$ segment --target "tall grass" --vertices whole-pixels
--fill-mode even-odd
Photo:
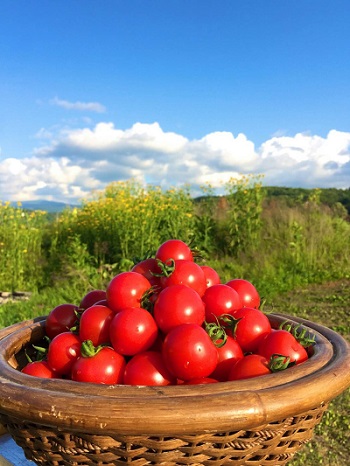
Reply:
[[[36,290],[42,282],[45,258],[43,252],[43,239],[44,229],[47,222],[46,214],[40,211],[30,212],[22,209],[20,202],[15,208],[8,203],[0,203],[0,291],[26,290],[31,291]]]
[[[86,245],[88,251],[95,259],[97,267],[106,264],[116,264],[121,269],[130,267],[133,257],[143,257],[156,249],[159,243],[171,237],[181,238],[185,241],[189,241],[193,230],[193,204],[188,191],[171,189],[163,192],[159,187],[144,187],[140,184],[132,180],[127,182],[112,183],[102,192],[95,193],[93,199],[84,202],[81,209],[67,210],[59,217],[53,226],[57,239],[56,248],[65,250],[65,243],[73,238],[77,238]]]

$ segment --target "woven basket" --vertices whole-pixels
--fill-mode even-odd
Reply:
[[[44,320],[26,322],[0,332],[0,420],[23,450],[28,459],[45,466],[82,465],[110,466],[115,465],[203,465],[208,466],[231,465],[285,465],[311,436],[314,428],[320,421],[329,402],[350,386],[350,346],[340,335],[324,327],[304,320],[273,314],[270,319],[274,328],[287,319],[305,325],[316,334],[315,352],[306,362],[282,372],[252,379],[214,384],[158,387],[106,386],[79,383],[67,380],[41,379],[26,375],[18,371],[24,363],[23,348],[41,339],[44,333]]]

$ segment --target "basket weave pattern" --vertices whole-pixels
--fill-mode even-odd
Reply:
[[[259,427],[249,431],[244,430],[229,432],[206,433],[195,435],[172,436],[170,432],[168,437],[130,436],[110,436],[64,433],[31,423],[15,422],[2,415],[2,420],[15,440],[23,449],[27,457],[38,464],[55,466],[68,465],[87,465],[110,466],[130,464],[135,466],[158,465],[191,465],[220,466],[229,465],[274,466],[286,464],[300,448],[303,444],[311,439],[314,427],[319,423],[327,406],[325,405],[297,416],[291,417]]]
[[[195,466],[274,466],[287,464],[304,443],[312,438],[315,426],[320,422],[329,402],[350,386],[350,346],[341,336],[322,326],[299,319],[295,323],[305,325],[316,334],[315,352],[308,361],[280,373],[247,380],[194,386],[144,387],[87,385],[67,380],[41,379],[23,374],[18,370],[23,364],[24,348],[42,338],[44,325],[42,319],[22,323],[0,331],[0,420],[29,459],[42,466],[122,466],[126,464],[137,466],[155,465],[162,466],[188,465]],[[270,321],[277,325],[290,316],[270,316]]]

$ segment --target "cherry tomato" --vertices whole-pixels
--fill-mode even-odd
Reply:
[[[290,363],[298,364],[308,359],[308,354],[306,350],[296,339],[291,333],[285,330],[276,330],[267,335],[260,343],[257,352],[269,360],[273,354],[277,354],[285,356],[290,358]]]
[[[109,343],[109,330],[110,324],[115,314],[112,310],[105,306],[96,304],[88,308],[82,313],[79,324],[79,336],[82,341],[91,340],[95,347],[104,343]]]
[[[242,303],[241,299],[236,291],[232,288],[224,284],[218,284],[207,288],[202,298],[205,305],[205,316],[206,322],[213,323],[211,322],[216,322],[218,317],[224,314],[231,314],[236,311],[242,308]]]
[[[176,384],[176,377],[171,374],[165,364],[161,353],[154,351],[146,351],[137,354],[130,359],[126,365],[124,375],[124,384],[131,385],[163,386]]]
[[[229,376],[230,371],[234,363],[243,358],[244,354],[240,346],[234,338],[230,336],[227,336],[227,340],[223,346],[218,346],[223,341],[221,340],[216,341],[218,356],[218,363],[214,371],[210,376],[219,381],[227,381]]]
[[[228,380],[232,381],[234,380],[245,379],[269,374],[272,372],[269,368],[269,361],[264,357],[260,355],[256,354],[250,354],[245,356],[239,360],[233,365],[229,374]]]
[[[254,285],[250,282],[244,279],[235,278],[229,281],[225,284],[236,290],[240,297],[244,306],[248,307],[259,308],[260,304],[260,297],[258,292]]]
[[[233,313],[233,316],[236,321],[234,325],[233,332],[232,334],[241,347],[244,352],[256,352],[259,344],[265,336],[271,332],[271,325],[266,315],[258,309],[245,307]]]
[[[82,356],[77,359],[73,365],[71,373],[71,379],[75,381],[103,384],[121,384],[123,380],[124,371],[126,363],[124,357],[109,347],[104,347],[97,349],[96,353],[89,356]]]
[[[139,262],[132,267],[131,271],[139,273],[146,277],[149,281],[152,286],[158,286],[160,279],[157,275],[161,274],[161,270],[156,259],[154,258],[149,258]]]
[[[191,250],[189,246],[184,242],[180,240],[176,239],[170,239],[161,244],[158,249],[155,255],[155,259],[157,259],[164,263],[168,263],[169,260],[188,260],[193,261],[193,255]]]
[[[205,384],[216,383],[219,381],[215,379],[210,377],[198,377],[184,382],[183,385],[192,385]]]
[[[85,294],[80,303],[79,308],[84,310],[90,307],[100,301],[106,299],[106,290],[95,289]]]
[[[76,325],[78,319],[77,314],[79,310],[78,306],[70,303],[64,303],[66,304],[61,304],[52,309],[46,318],[45,325],[45,330],[47,335],[51,340],[60,333],[66,332]]]
[[[169,286],[175,285],[179,285],[179,284],[188,286],[196,291],[201,297],[204,295],[206,288],[206,279],[205,275],[203,271],[199,265],[192,261],[186,260],[175,260],[174,265],[174,270],[167,276],[161,276],[160,281],[162,288]]]
[[[171,329],[180,324],[185,323],[195,323],[202,326],[205,317],[204,304],[198,293],[193,289],[185,285],[174,285],[163,289],[159,294],[154,306],[154,317],[158,326],[164,333],[168,333]]]
[[[101,300],[96,302],[95,304],[98,305],[102,305],[108,307],[108,304],[107,299],[103,299]]]
[[[46,361],[36,361],[28,363],[24,368],[23,368],[21,372],[32,376],[44,378],[56,378],[57,376],[53,370],[50,367]]]
[[[149,349],[156,341],[158,334],[158,327],[152,315],[146,310],[142,308],[126,308],[117,313],[112,320],[110,326],[110,340],[114,349],[119,353],[123,355],[131,356]]]
[[[106,292],[108,305],[114,312],[118,312],[122,309],[132,307],[142,307],[142,299],[145,294],[151,287],[151,285],[147,278],[136,272],[128,271],[130,272],[123,272],[115,276],[108,284]]]
[[[70,332],[63,332],[53,338],[49,345],[47,356],[47,361],[52,370],[59,375],[69,375],[72,367],[74,363],[81,353],[81,341],[78,336]]]
[[[207,288],[208,288],[214,285],[220,284],[221,280],[219,275],[215,269],[211,267],[206,265],[202,265],[201,267],[205,275],[206,279],[206,284]]]
[[[193,379],[199,377],[208,377],[214,370],[218,361],[218,356],[217,349],[204,329],[200,326],[196,324],[182,324],[173,328],[166,336],[164,341],[162,354],[165,362],[170,371],[179,379],[184,381]]]

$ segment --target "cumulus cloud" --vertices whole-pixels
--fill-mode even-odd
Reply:
[[[50,104],[53,105],[61,107],[68,110],[88,111],[91,112],[104,113],[106,110],[105,106],[97,102],[82,102],[78,101],[76,102],[72,102],[62,99],[58,99],[60,98],[56,97],[50,100]]]
[[[244,174],[263,174],[265,185],[305,187],[325,187],[348,188],[350,169],[350,133],[331,130],[326,137],[304,133],[299,133],[293,136],[275,135],[258,147],[243,134],[235,135],[229,132],[213,132],[199,139],[189,139],[177,133],[164,131],[158,123],[136,123],[128,129],[119,129],[111,122],[102,122],[93,127],[65,130],[54,134],[41,129],[37,135],[46,144],[34,149],[31,157],[3,159],[0,163],[0,200],[46,199],[73,202],[88,196],[92,190],[103,189],[109,182],[134,178],[143,182],[164,187],[190,185],[196,194],[202,184],[209,183],[215,188],[219,188],[232,177],[238,177]]]
[[[261,159],[260,170],[265,174],[266,184],[309,187],[325,187],[348,188],[350,184],[346,168],[350,161],[350,133],[331,130],[325,138],[315,135],[299,133],[292,137],[274,137],[262,144],[260,150]]]

